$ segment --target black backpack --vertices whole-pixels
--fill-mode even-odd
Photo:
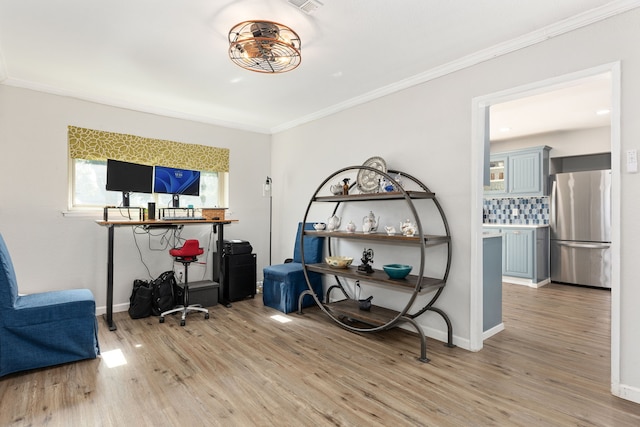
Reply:
[[[177,285],[173,271],[166,271],[153,281],[152,281],[150,285],[152,292],[152,314],[158,316],[163,312],[171,309],[175,307],[174,294],[174,287]]]
[[[150,285],[147,281],[135,279],[133,285],[132,293],[130,297],[130,305],[128,311],[132,319],[136,319],[148,317],[152,314],[152,289]]]

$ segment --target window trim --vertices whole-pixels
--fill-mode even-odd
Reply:
[[[68,162],[68,172],[67,211],[62,212],[64,216],[82,216],[82,213],[92,215],[102,212],[104,205],[75,205],[76,167],[76,160],[88,160],[86,159],[78,159],[69,157]],[[218,201],[212,207],[224,207],[228,206],[228,172],[200,171],[207,173],[217,173],[217,189]],[[151,193],[155,203],[158,207],[158,193]]]

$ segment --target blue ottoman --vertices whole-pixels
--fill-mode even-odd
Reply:
[[[301,250],[301,240],[302,230],[313,230],[313,223],[299,223],[295,240],[293,259],[283,264],[268,266],[263,269],[263,304],[286,313],[296,311],[298,307],[298,299],[301,293],[309,289],[303,272]],[[324,237],[309,235],[304,238],[304,245],[305,263],[310,264],[322,262]],[[318,297],[323,302],[322,275],[318,273],[308,272],[311,285],[314,292]],[[306,295],[303,300],[302,308],[315,305],[312,295]]]
[[[283,264],[271,266],[264,269],[263,292],[263,304],[286,313],[292,312],[298,310],[298,300],[301,293],[309,289],[307,285],[301,263],[292,262]],[[313,289],[320,301],[323,301],[322,275],[314,272],[308,272],[310,281]],[[311,295],[306,295],[303,299],[302,308],[315,305],[315,301]]]

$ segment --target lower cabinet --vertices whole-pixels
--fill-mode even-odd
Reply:
[[[503,229],[503,275],[533,279],[534,277],[535,253],[535,233],[533,229]]]
[[[538,228],[503,228],[503,276],[525,279],[530,281],[530,283],[522,283],[536,286],[540,286],[549,282],[549,232],[548,227],[542,227]]]
[[[511,226],[502,228],[492,227],[482,227],[486,233],[502,233],[502,269],[503,281],[511,283],[522,284],[535,287],[542,286],[550,281],[549,258],[549,227],[515,227]]]

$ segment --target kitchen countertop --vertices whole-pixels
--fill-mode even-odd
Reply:
[[[500,238],[502,237],[502,233],[488,232],[484,232],[483,235],[483,239],[490,238]]]
[[[505,224],[487,223],[483,223],[483,228],[529,228],[533,229],[538,228],[547,228],[550,226],[547,224]]]

